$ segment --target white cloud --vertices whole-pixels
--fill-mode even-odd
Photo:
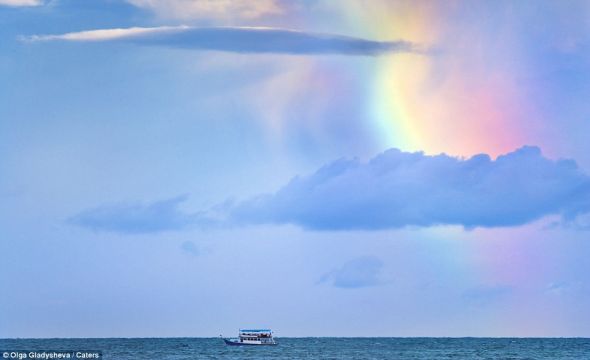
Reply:
[[[43,5],[43,1],[41,0],[0,0],[0,6],[19,7],[31,7]]]
[[[135,6],[153,11],[158,16],[166,18],[187,19],[213,19],[217,20],[222,19],[256,19],[267,15],[278,14],[282,11],[276,0],[257,0],[253,1],[249,0],[128,0],[126,1]]]
[[[149,35],[153,35],[181,31],[187,29],[187,26],[163,26],[161,27],[142,27],[122,28],[106,29],[92,30],[54,35],[34,35],[22,38],[25,40],[32,41],[46,41],[57,40],[80,41],[105,41],[121,39],[125,39]]]

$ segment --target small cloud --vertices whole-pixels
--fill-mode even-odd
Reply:
[[[492,303],[507,297],[513,293],[513,288],[509,286],[501,285],[496,285],[494,286],[484,286],[473,288],[468,290],[463,293],[463,298],[467,300],[468,302],[479,305],[484,305],[490,303]]]
[[[563,281],[559,281],[555,282],[549,283],[545,289],[545,292],[551,294],[559,296],[563,295],[570,291],[571,285],[569,282]]]
[[[568,228],[576,230],[584,230],[586,231],[590,230],[590,211],[589,213],[581,214],[562,223],[562,225],[566,228]]]
[[[307,55],[323,54],[358,55],[374,56],[387,53],[408,52],[421,52],[414,44],[404,41],[377,41],[340,35],[312,33],[288,29],[264,27],[193,27],[182,26],[142,27],[106,29],[93,30],[53,35],[36,35],[20,37],[22,40],[31,42],[48,41],[96,42],[101,41],[124,41],[137,44],[165,46],[180,48],[200,50],[209,50],[242,53],[269,53]]]
[[[341,267],[325,274],[320,278],[319,283],[330,283],[334,286],[340,288],[357,288],[375,286],[384,283],[379,278],[383,265],[381,260],[374,256],[364,256],[348,261]]]
[[[186,241],[181,244],[181,249],[186,253],[192,256],[198,256],[200,255],[200,251],[194,242],[190,241]]]
[[[179,210],[178,206],[188,198],[184,195],[173,198],[149,203],[122,203],[105,205],[83,211],[69,219],[67,223],[97,231],[113,232],[124,234],[139,234],[154,233],[166,231],[182,230],[192,224],[196,223],[198,218],[197,214],[186,214]]]
[[[44,0],[0,0],[0,6],[17,7],[31,7],[40,6],[44,4]]]

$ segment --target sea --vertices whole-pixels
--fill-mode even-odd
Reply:
[[[77,355],[87,355],[86,359],[96,358],[125,360],[130,359],[276,359],[353,359],[357,360],[368,359],[512,359],[590,359],[590,339],[586,338],[277,338],[278,346],[226,346],[220,338],[93,338],[87,339],[77,338],[75,339],[0,339],[0,359],[47,359],[58,354],[69,353],[74,360]]]

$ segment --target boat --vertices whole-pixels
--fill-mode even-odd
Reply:
[[[255,345],[277,345],[277,342],[274,340],[272,332],[270,329],[240,329],[239,332],[238,338],[228,338],[230,339],[223,338],[225,344],[232,346]]]

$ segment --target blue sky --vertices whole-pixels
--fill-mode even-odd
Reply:
[[[587,281],[590,219],[589,90],[588,5],[583,2],[525,4],[516,2],[460,2],[445,8],[435,2],[377,1],[305,1],[93,0],[0,0],[0,250],[1,258],[0,337],[88,337],[217,336],[248,327],[271,327],[280,336],[590,336],[590,285]]]

